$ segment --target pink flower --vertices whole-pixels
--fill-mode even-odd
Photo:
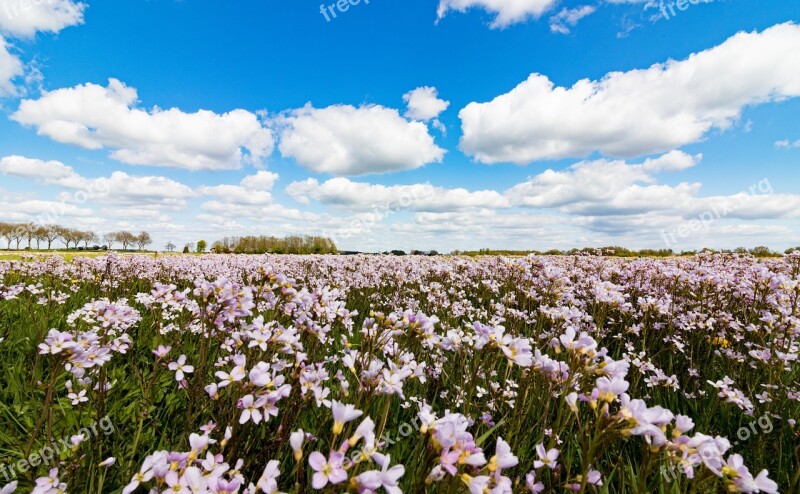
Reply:
[[[461,479],[464,484],[466,484],[469,490],[470,494],[483,494],[488,488],[490,480],[490,477],[486,476],[479,476],[473,477],[465,473],[461,475]]]
[[[336,436],[342,432],[344,424],[353,420],[362,415],[361,411],[355,409],[355,405],[344,404],[333,400],[331,408],[334,420],[333,432]]]
[[[176,362],[171,362],[168,366],[169,369],[176,372],[175,379],[176,377],[176,381],[182,381],[184,378],[184,374],[190,374],[194,372],[194,367],[190,365],[186,365],[186,355],[181,355]]]
[[[609,403],[615,400],[618,396],[627,391],[629,383],[622,378],[614,378],[610,379],[604,376],[597,379],[596,384],[596,388],[598,392],[598,399]]]
[[[518,464],[518,458],[513,454],[509,445],[502,438],[498,438],[495,455],[490,458],[489,464],[488,468],[490,472],[501,471],[506,468],[510,468]]]
[[[0,489],[0,494],[10,494],[14,492],[17,488],[18,483],[17,481],[13,481]]]
[[[266,404],[266,399],[262,397],[256,401],[253,396],[254,395],[249,394],[239,400],[238,407],[243,410],[238,423],[243,424],[251,420],[256,424],[260,423],[263,418],[263,414],[260,409]]]
[[[545,487],[541,482],[536,482],[536,475],[535,471],[531,471],[526,475],[525,479],[526,483],[525,484],[528,491],[534,494],[538,494],[538,493],[543,491]]]
[[[309,456],[309,464],[315,472],[312,478],[312,488],[320,490],[329,483],[336,484],[346,481],[348,477],[346,472],[343,468],[343,464],[344,454],[334,451],[332,451],[328,460],[320,453],[316,451]]]
[[[305,433],[302,429],[298,429],[298,430],[290,434],[290,445],[293,451],[293,456],[295,461],[299,461],[302,457],[302,448],[305,441]]]
[[[278,488],[277,479],[280,474],[279,465],[280,467],[279,461],[273,460],[267,464],[257,485],[258,488],[263,492],[269,494],[273,494],[278,492]]]
[[[546,466],[553,470],[557,464],[557,459],[559,455],[559,450],[555,449],[545,450],[544,446],[540,443],[536,448],[537,456],[538,454],[539,460],[534,460],[534,467],[537,469]]]

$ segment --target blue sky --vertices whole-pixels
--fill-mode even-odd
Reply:
[[[665,19],[659,2],[628,0],[497,0],[361,1],[327,21],[318,2],[167,0],[108,2],[64,0],[2,0],[0,16],[0,221],[55,222],[100,233],[124,229],[151,231],[158,247],[240,234],[319,234],[333,237],[340,247],[359,250],[508,248],[539,249],[608,244],[675,249],[767,245],[779,250],[799,244],[800,174],[796,173],[800,138],[800,4],[787,0],[754,3],[743,0],[687,1]]]

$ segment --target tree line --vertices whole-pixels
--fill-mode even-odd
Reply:
[[[7,250],[11,250],[12,246],[17,250],[24,248],[31,250],[40,250],[46,245],[46,250],[52,250],[55,242],[61,242],[67,250],[81,248],[81,244],[85,250],[102,250],[113,249],[114,244],[120,244],[125,251],[134,246],[143,251],[152,241],[150,234],[144,231],[138,234],[125,231],[106,233],[101,237],[95,232],[69,228],[57,225],[40,225],[33,223],[8,223],[0,222],[0,238],[5,240]],[[102,241],[106,244],[102,246],[96,245]]]
[[[242,237],[226,237],[212,245],[212,251],[220,253],[261,254],[269,253],[280,254],[329,254],[338,252],[335,244],[330,238],[314,236],[290,236],[283,238],[268,236],[246,236]]]

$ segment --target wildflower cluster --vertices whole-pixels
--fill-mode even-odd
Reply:
[[[0,437],[0,463],[26,457],[80,426],[107,416],[116,426],[116,434],[81,439],[51,462],[7,482],[0,492],[171,492],[192,493],[411,492],[493,494],[572,492],[793,492],[800,488],[796,420],[800,414],[800,385],[797,362],[800,344],[800,254],[760,262],[748,256],[700,256],[688,259],[624,260],[590,256],[505,258],[425,258],[305,256],[106,257],[65,262],[55,258],[0,263],[0,375],[7,384],[0,392],[9,431]],[[740,445],[737,430],[763,416],[771,422]],[[666,479],[664,470],[681,472]]]

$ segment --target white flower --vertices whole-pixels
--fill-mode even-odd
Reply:
[[[333,400],[331,408],[334,420],[333,432],[336,436],[342,432],[344,424],[353,420],[362,415],[361,411],[355,409],[355,405],[345,404]]]
[[[184,374],[189,374],[194,372],[194,367],[190,365],[185,365],[186,361],[186,356],[182,354],[178,359],[177,362],[171,362],[168,366],[169,369],[176,372],[176,381],[182,381],[184,378]]]

